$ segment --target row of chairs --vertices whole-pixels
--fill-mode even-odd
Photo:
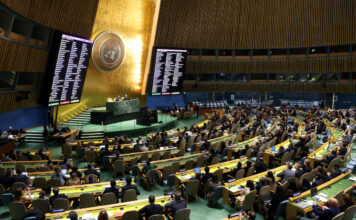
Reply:
[[[31,167],[27,167],[23,164],[16,164],[15,167],[16,170],[22,170],[20,171],[29,173],[34,172],[47,172],[52,170],[47,166],[40,166],[37,168]],[[0,167],[0,175],[4,175],[6,170],[4,167]]]

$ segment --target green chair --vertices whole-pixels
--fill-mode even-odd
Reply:
[[[185,209],[178,210],[175,214],[173,218],[173,220],[188,220],[190,219],[190,215],[191,211],[189,208],[185,208]]]
[[[70,203],[68,199],[64,198],[57,198],[59,199],[55,199],[53,202],[53,209],[57,210],[59,209],[70,210]]]
[[[81,209],[83,208],[87,208],[96,206],[95,198],[93,194],[87,193],[85,194],[81,194],[80,197],[80,201],[79,205]]]
[[[199,182],[198,180],[191,180],[187,182],[185,188],[184,195],[188,203],[189,199],[189,196],[191,196],[195,197],[196,201],[198,199],[197,194],[198,196]]]
[[[113,204],[117,203],[117,199],[114,193],[112,192],[108,193],[106,193],[101,196],[101,205],[106,205]]]
[[[126,202],[133,201],[137,200],[137,195],[136,190],[132,189],[126,191],[125,192],[123,196],[122,202]]]
[[[26,172],[26,170],[25,165],[21,164],[16,164],[15,167],[16,170],[21,170],[22,172]]]
[[[11,188],[14,193],[18,188],[20,188],[25,189],[26,187],[26,185],[24,183],[20,182],[16,182],[12,184],[12,188]]]
[[[205,157],[203,156],[201,156],[197,159],[196,163],[196,167],[203,167],[205,164]]]
[[[195,161],[194,160],[190,160],[186,162],[184,166],[185,169],[188,170],[195,168],[194,167]]]
[[[96,152],[94,151],[88,150],[90,151],[85,151],[85,158],[86,162],[91,163],[95,163],[96,161]]]
[[[31,173],[36,172],[38,171],[36,169],[32,167],[27,167],[29,168],[26,168],[27,173]]]
[[[169,159],[171,156],[171,152],[170,151],[166,151],[166,153],[165,151],[161,159],[164,160],[165,159]]]
[[[2,199],[2,203],[4,206],[8,206],[8,204],[12,203],[14,199],[14,197],[12,193],[4,193],[1,195]]]
[[[60,181],[57,179],[49,179],[47,183],[47,187],[51,187],[49,188],[56,187],[60,187],[61,185]]]
[[[179,171],[180,167],[180,162],[178,161],[179,162],[175,162],[171,164],[171,165],[173,169],[173,173],[177,173]]]
[[[95,184],[96,183],[98,182],[98,176],[94,174],[89,174],[85,176],[85,183],[88,184],[90,182],[89,179],[92,178]]]
[[[27,209],[24,203],[20,202],[13,202],[8,205],[8,206],[10,213],[11,219],[14,220],[22,220],[24,217],[27,211]]]
[[[211,162],[211,165],[218,164],[219,162],[219,157],[214,157]]]
[[[251,210],[253,207],[253,205],[255,201],[257,193],[257,190],[254,190],[252,191],[246,195],[242,203],[241,209],[247,211],[247,210]]]
[[[343,220],[344,216],[344,212],[343,212],[341,213],[340,213],[332,218],[331,220]]]
[[[139,215],[138,211],[134,211],[134,210],[132,211],[128,211],[123,214],[122,219],[123,220],[139,220]]]
[[[125,165],[124,161],[119,159],[120,160],[116,160],[114,164],[114,174],[116,178],[117,176],[117,174],[120,173],[123,177],[124,175],[125,169]]]
[[[164,216],[159,214],[155,214],[157,215],[153,215],[148,218],[148,220],[165,220]]]
[[[45,178],[41,177],[36,177],[33,182],[33,186],[37,188],[47,188],[47,182]]]
[[[348,208],[344,211],[344,215],[343,220],[348,220],[353,219],[353,218],[356,213],[356,205],[354,205]]]
[[[155,161],[160,160],[161,156],[159,152],[156,152],[152,154],[151,161]]]
[[[48,199],[39,199],[41,198],[34,200],[32,202],[33,209],[37,209],[43,212],[44,213],[49,213],[50,211],[50,205]]]
[[[45,166],[40,166],[39,168],[39,172],[47,172],[51,171],[49,167]]]

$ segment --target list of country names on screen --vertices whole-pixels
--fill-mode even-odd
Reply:
[[[65,104],[79,102],[89,61],[92,42],[88,40],[75,37],[67,35],[62,35],[56,64],[54,74],[50,96],[49,101],[49,105]]]
[[[153,79],[152,92],[153,95],[159,95],[180,94],[183,81],[183,77],[187,52],[187,50],[179,49],[157,49],[156,53],[155,62],[155,66]]]

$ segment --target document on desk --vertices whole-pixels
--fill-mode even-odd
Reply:
[[[313,205],[313,202],[311,201],[302,201],[296,204],[296,205],[302,209],[308,208],[309,207]]]

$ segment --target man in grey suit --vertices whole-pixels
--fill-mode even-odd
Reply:
[[[283,183],[289,179],[290,178],[295,177],[295,171],[292,170],[293,166],[292,164],[289,164],[287,169],[277,174],[278,177],[282,177],[283,178],[281,182]]]

